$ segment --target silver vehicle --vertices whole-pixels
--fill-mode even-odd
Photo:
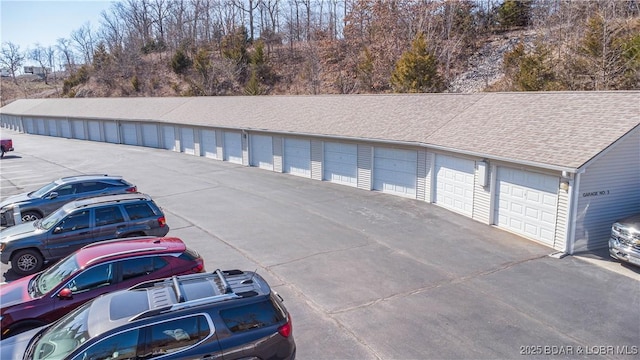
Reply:
[[[125,180],[120,176],[98,175],[81,175],[60,178],[34,191],[11,196],[0,203],[0,226],[12,226],[20,222],[28,222],[43,218],[59,208],[66,203],[77,199],[112,194],[137,193],[137,187]],[[18,217],[18,221],[14,221],[14,212]]]
[[[609,242],[609,248],[610,256],[618,260],[640,266],[640,214],[637,214],[618,221],[612,225],[611,236]]]
[[[45,261],[55,261],[90,243],[116,238],[125,238],[139,236],[150,236],[163,237],[168,233],[169,227],[166,223],[164,214],[148,195],[138,194],[110,195],[72,201],[55,211],[45,218],[0,230],[0,261],[6,264],[11,263],[12,269],[20,276],[36,273],[42,269]]]

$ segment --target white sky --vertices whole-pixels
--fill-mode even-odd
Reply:
[[[46,47],[55,45],[58,38],[69,38],[72,31],[81,28],[85,23],[89,22],[93,30],[97,29],[100,23],[100,13],[110,8],[112,2],[103,0],[33,0],[0,0],[0,43],[10,42],[19,45],[21,51],[34,48],[36,43]]]

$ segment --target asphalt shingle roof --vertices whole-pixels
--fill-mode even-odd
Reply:
[[[170,122],[226,128],[236,128],[277,132],[412,143],[493,157],[560,167],[578,168],[626,134],[640,126],[640,91],[610,91],[606,92],[535,92],[513,93],[353,95],[226,97],[126,98],[29,99],[16,101],[0,109],[0,113],[27,116],[44,116],[78,118],[91,118]]]

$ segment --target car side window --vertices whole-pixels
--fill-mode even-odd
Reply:
[[[169,321],[149,326],[149,342],[145,344],[145,352],[142,357],[157,356],[176,352],[184,349],[198,342],[208,336],[210,331],[209,324],[204,315],[198,315]]]
[[[273,325],[283,320],[282,315],[278,313],[271,302],[272,301],[263,301],[263,302],[237,307],[227,309],[220,311],[220,315],[227,326],[232,332],[240,332],[264,327]]]
[[[57,225],[61,230],[62,233],[67,232],[84,229],[90,228],[90,210],[84,210],[69,215]]]
[[[128,204],[124,206],[127,213],[130,219],[133,220],[151,217],[155,215],[153,211],[148,204],[144,203],[136,203],[134,204]]]
[[[73,360],[114,360],[137,359],[137,347],[139,339],[139,329],[133,329],[104,339],[94,344],[76,356]]]
[[[81,192],[90,192],[99,191],[104,189],[108,186],[104,183],[100,182],[93,181],[95,182],[86,182],[82,183],[82,187]]]
[[[62,185],[58,187],[58,188],[54,190],[58,195],[59,196],[65,196],[75,194],[77,189],[75,185],[73,184],[65,184],[67,185]]]
[[[99,208],[95,210],[96,226],[101,226],[110,224],[114,224],[124,222],[124,217],[119,207],[120,206],[108,206],[106,207]]]
[[[102,264],[88,269],[78,275],[68,283],[68,288],[74,293],[78,293],[113,284],[114,282],[114,278],[113,263],[106,264]]]
[[[124,281],[149,274],[162,268],[168,264],[164,259],[156,256],[152,257],[139,258],[133,259],[129,259],[122,261],[122,280]]]

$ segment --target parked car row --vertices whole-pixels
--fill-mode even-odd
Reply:
[[[0,204],[0,217],[5,228],[0,231],[0,260],[23,278],[0,285],[1,321],[0,359],[149,359],[160,357],[164,359],[204,358],[237,359],[244,358],[295,359],[296,347],[293,339],[291,316],[284,307],[282,298],[256,273],[237,270],[206,272],[202,257],[177,237],[166,237],[169,230],[164,214],[150,196],[138,192],[137,187],[119,177],[104,175],[85,175],[59,179],[35,191],[11,197]]]

